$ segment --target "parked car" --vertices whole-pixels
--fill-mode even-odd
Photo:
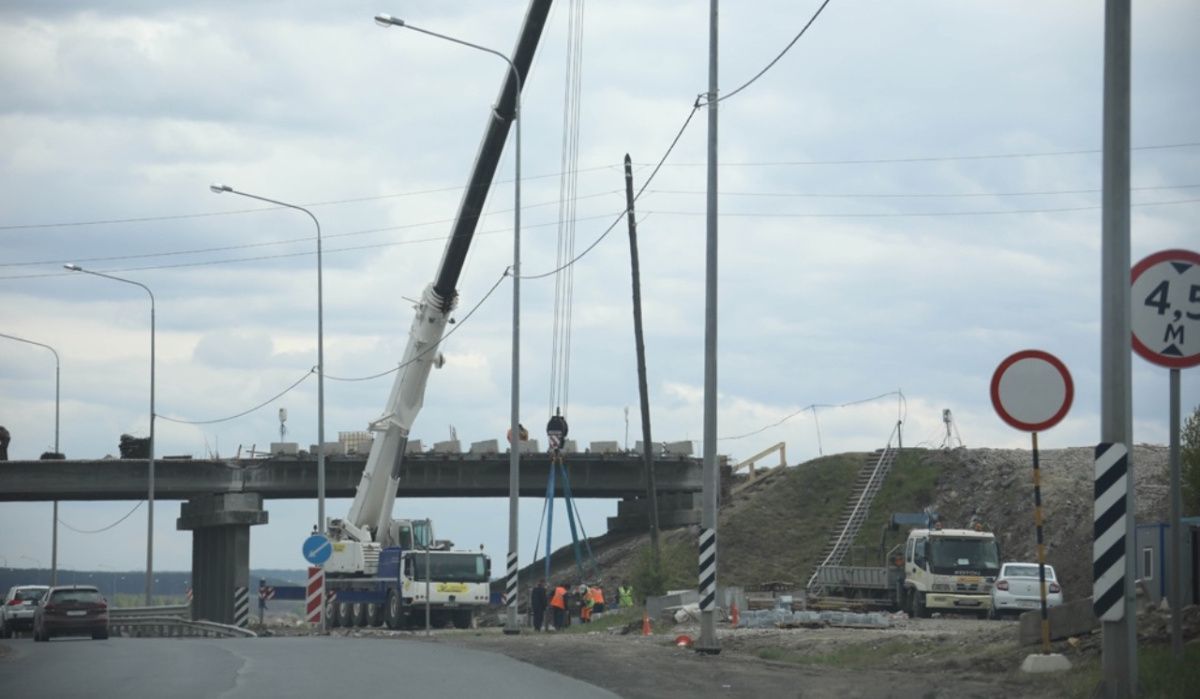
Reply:
[[[991,592],[991,605],[990,616],[994,619],[1006,614],[1011,615],[1037,609],[1041,607],[1039,568],[1038,563],[1013,562],[1003,564]],[[1045,577],[1047,584],[1047,608],[1055,607],[1063,604],[1063,591],[1057,580],[1053,566],[1045,564]]]
[[[0,609],[0,638],[10,638],[15,630],[31,630],[33,626],[33,619],[37,602],[48,589],[46,585],[18,585],[10,588],[3,600],[3,605]]]
[[[109,620],[107,602],[96,587],[81,585],[50,587],[42,597],[35,611],[33,633],[35,641],[47,641],[54,636],[69,636],[88,635],[97,640],[109,638]]]

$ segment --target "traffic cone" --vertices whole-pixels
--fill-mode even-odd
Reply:
[[[647,636],[651,635],[651,624],[650,619],[647,612],[644,610],[643,614],[642,631],[642,635]]]
[[[738,627],[739,623],[739,610],[736,601],[733,601],[731,605],[731,623],[734,628]]]

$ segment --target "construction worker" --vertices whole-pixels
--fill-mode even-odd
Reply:
[[[530,607],[533,618],[533,629],[538,632],[542,631],[547,603],[547,592],[544,579],[540,579],[530,594]]]
[[[580,610],[579,614],[581,623],[590,623],[594,606],[594,600],[588,587],[581,583],[578,589],[578,595],[580,602]]]
[[[555,587],[549,603],[553,617],[553,622],[555,630],[561,630],[566,627],[567,589],[561,585]]]
[[[605,600],[602,588],[598,584],[590,587],[589,594],[593,603],[592,612],[594,614],[602,614],[605,610]]]
[[[618,607],[634,607],[634,600],[633,589],[627,580],[622,582],[618,589],[618,595],[617,599],[618,603]]]

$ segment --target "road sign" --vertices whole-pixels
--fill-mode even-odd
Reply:
[[[303,544],[302,548],[303,554],[307,561],[315,565],[320,565],[327,561],[331,555],[332,551],[331,541],[325,536],[318,533],[307,538]]]
[[[1158,252],[1143,259],[1132,268],[1131,312],[1132,347],[1140,356],[1157,365],[1179,369],[1200,365],[1200,253],[1175,249]]]
[[[1063,362],[1047,352],[1032,349],[1015,352],[1000,363],[992,378],[990,389],[992,403],[999,416],[1009,425],[1022,431],[1037,432],[1053,427],[1066,415],[1073,401],[1074,388],[1070,373]]]

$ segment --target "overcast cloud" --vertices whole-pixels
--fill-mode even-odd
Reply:
[[[324,235],[326,375],[355,378],[387,370],[400,360],[415,299],[432,278],[504,68],[500,60],[419,34],[374,26],[377,11],[507,52],[516,40],[525,2],[387,2],[5,3],[0,12],[0,331],[52,345],[62,357],[62,449],[71,459],[116,455],[119,434],[148,431],[148,303],[140,289],[62,270],[67,261],[146,283],[157,298],[157,410],[165,418],[207,420],[243,412],[300,379],[316,362],[314,228],[303,214],[207,191],[211,181],[313,208]],[[1074,375],[1077,399],[1067,420],[1040,437],[1043,447],[1086,446],[1099,441],[1100,155],[1103,11],[1097,2],[945,2],[834,2],[779,64],[720,109],[720,435],[719,451],[737,459],[784,440],[792,462],[830,453],[880,448],[902,418],[906,444],[941,445],[945,407],[969,447],[1026,447],[1028,439],[996,418],[986,392],[993,369],[1010,352],[1036,346],[1062,357]],[[586,8],[577,215],[578,249],[594,241],[624,209],[621,158],[631,153],[639,188],[707,85],[707,2],[592,2]],[[656,440],[700,440],[702,429],[705,118],[699,113],[638,205],[652,420]],[[1200,181],[1199,4],[1164,1],[1134,5],[1132,257],[1199,245]],[[624,439],[629,406],[630,446],[640,432],[624,222],[575,267],[569,418],[578,441]],[[434,374],[413,435],[429,444],[456,431],[465,442],[503,437],[509,418],[511,286],[505,281],[444,346],[448,365]],[[523,268],[528,275],[554,268],[568,2],[553,12],[523,95]],[[252,415],[206,427],[157,421],[159,454],[226,455],[278,440],[277,408],[287,407],[289,441],[316,442],[316,381],[311,379]],[[53,446],[53,359],[45,350],[0,339],[0,420],[13,434],[10,458],[31,459]],[[722,4],[720,88],[727,94],[761,69],[805,25],[818,1]],[[493,286],[511,260],[512,155],[510,142],[460,285],[460,319]],[[523,284],[522,419],[545,444],[554,282],[552,278]],[[506,549],[506,501],[412,501],[401,497],[396,514],[434,517],[440,535],[498,554]],[[138,569],[144,560],[144,516],[139,513],[104,534],[61,533],[60,567]],[[252,565],[300,568],[299,543],[314,521],[315,503],[270,501],[271,524],[253,530]],[[0,515],[0,553],[11,565],[49,565],[50,504],[2,504]],[[366,382],[327,381],[326,433],[361,430],[385,408],[391,376]],[[1134,358],[1134,439],[1167,442],[1167,372]],[[156,568],[189,568],[191,536],[173,530],[178,503],[162,502],[156,511]],[[65,503],[61,518],[80,530],[111,525],[135,503]],[[542,503],[522,500],[521,562],[528,563]],[[616,502],[581,502],[588,533],[599,533]],[[1185,412],[1200,402],[1200,371],[1182,375]],[[877,397],[852,407],[817,409],[767,428],[810,404],[837,405]],[[330,501],[327,512],[341,517],[350,502]]]

